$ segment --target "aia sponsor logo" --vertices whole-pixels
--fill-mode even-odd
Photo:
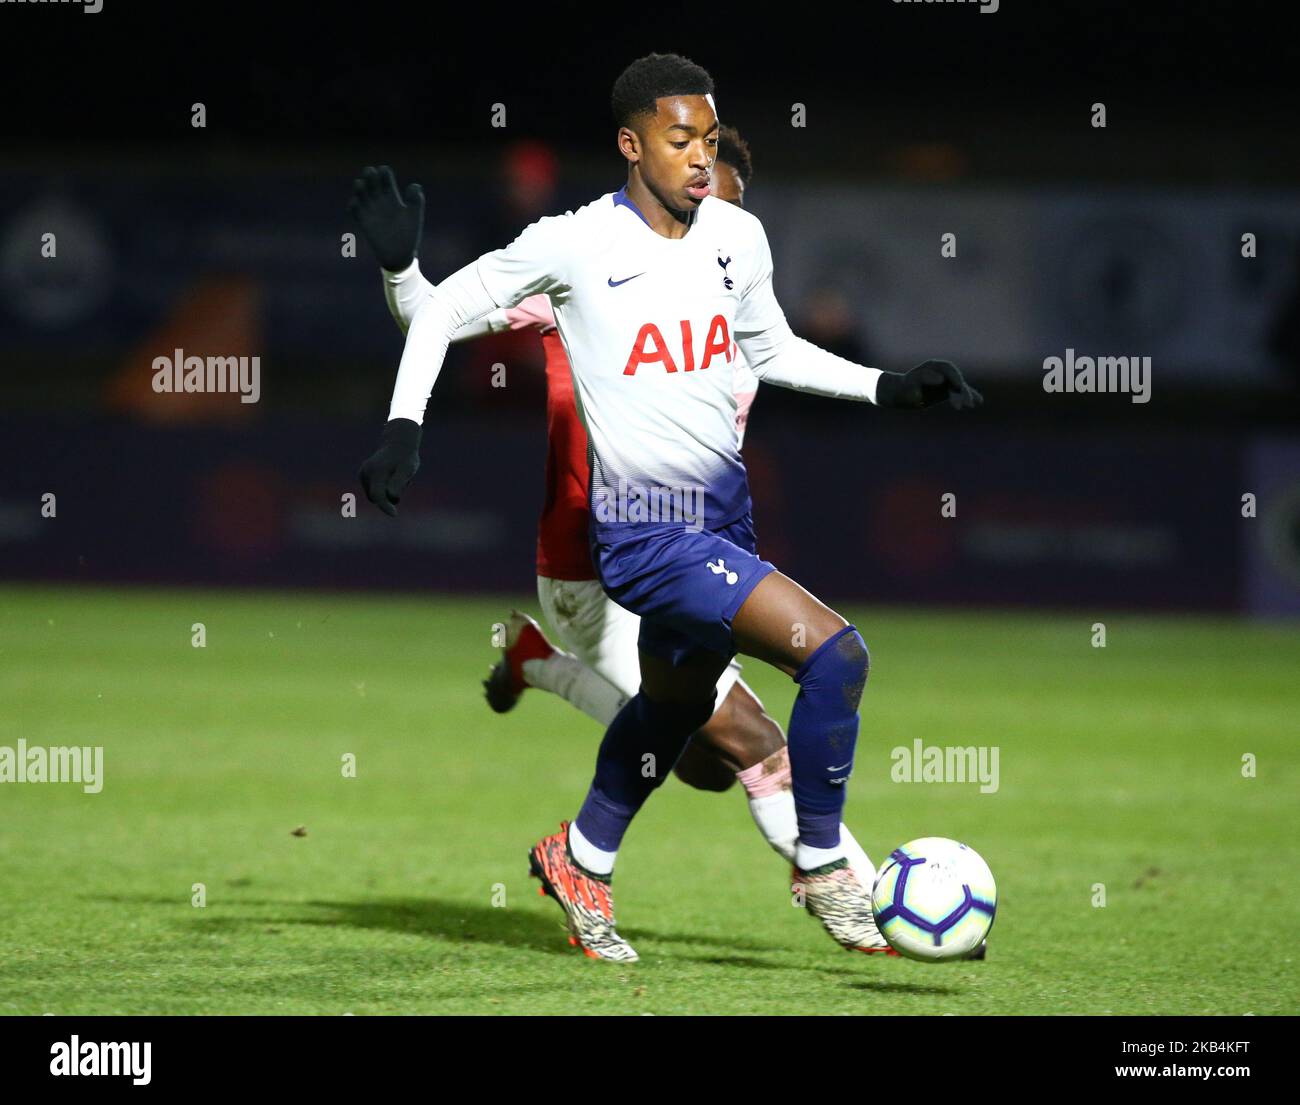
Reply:
[[[645,323],[639,329],[623,373],[630,376],[635,375],[639,366],[656,364],[661,365],[667,373],[677,373],[680,369],[659,327],[654,323]],[[732,360],[732,344],[726,317],[716,314],[708,325],[700,352],[698,367],[701,371],[708,368],[715,357],[722,357],[729,365]],[[679,371],[691,372],[696,370],[695,338],[690,320],[681,320],[679,324],[683,364]]]

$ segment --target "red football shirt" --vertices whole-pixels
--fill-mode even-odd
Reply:
[[[588,486],[589,474],[587,434],[577,414],[571,368],[558,331],[553,328],[541,335],[546,357],[548,446],[545,469],[545,498],[539,523],[536,562],[538,575],[561,580],[575,581],[595,579],[588,542],[589,508]]]

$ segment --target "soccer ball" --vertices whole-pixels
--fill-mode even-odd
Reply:
[[[949,838],[932,837],[916,839],[895,849],[877,872],[873,890],[873,909],[877,926],[890,945],[903,956],[919,960],[938,961],[963,957],[981,944],[992,925],[996,909],[996,885],[988,865],[974,850]]]

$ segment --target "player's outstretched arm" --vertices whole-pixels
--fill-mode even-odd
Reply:
[[[423,415],[452,338],[462,326],[500,308],[513,307],[531,294],[542,294],[562,285],[567,270],[566,257],[568,220],[553,216],[532,224],[508,247],[485,254],[432,287],[420,301],[410,322],[388,416],[378,449],[362,465],[358,474],[367,498],[385,513],[395,517],[402,492],[418,469]]]
[[[421,185],[414,182],[408,185],[404,196],[398,192],[395,176],[391,168],[386,166],[366,166],[354,181],[352,197],[348,207],[381,267],[388,272],[401,272],[411,266],[416,258],[422,232],[425,202]]]
[[[420,464],[419,453],[422,431],[421,424],[409,419],[400,418],[390,420],[383,429],[378,449],[363,462],[359,471],[359,478],[367,498],[386,514],[395,517],[402,492],[418,470]]]
[[[385,298],[393,318],[404,334],[408,332],[416,310],[433,287],[420,270],[418,260],[425,202],[421,186],[417,183],[409,184],[403,199],[392,168],[385,166],[366,166],[353,184],[353,194],[348,207],[369,247],[380,264],[384,282]],[[453,343],[472,339],[508,328],[506,320],[494,312],[484,318],[467,323],[452,336]]]
[[[983,403],[982,394],[965,381],[960,369],[949,361],[932,359],[924,362],[905,373],[883,373],[877,383],[875,401],[878,406],[905,409],[923,409],[946,401],[955,409],[972,409]]]
[[[462,325],[495,309],[497,305],[485,289],[475,261],[443,280],[421,301],[408,330],[390,406],[389,417],[378,450],[362,465],[359,476],[367,498],[385,513],[395,517],[401,493],[418,468],[421,424],[432,389],[442,368],[451,339]]]
[[[881,407],[921,409],[946,401],[957,410],[970,409],[982,404],[983,396],[966,382],[959,368],[946,360],[928,360],[905,373],[893,373],[857,364],[835,355],[793,334],[782,317],[765,331],[738,332],[737,341],[752,373],[764,382],[834,398],[872,402]]]
[[[424,276],[417,261],[401,273],[383,272],[385,298],[392,316],[403,334],[408,333],[416,312],[434,287]],[[505,309],[497,309],[484,316],[459,327],[450,341],[455,344],[511,329],[510,317]]]
[[[918,410],[947,400],[955,409],[970,409],[982,403],[982,396],[964,380],[960,370],[948,361],[928,360],[905,373],[892,373],[853,363],[793,334],[775,297],[772,286],[772,260],[766,236],[755,219],[753,276],[745,286],[736,315],[736,340],[753,375],[766,382],[830,397],[872,402],[880,406]]]

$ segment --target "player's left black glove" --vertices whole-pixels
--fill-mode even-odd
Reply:
[[[409,267],[416,255],[421,238],[424,210],[424,198],[421,186],[415,183],[408,185],[404,197],[398,193],[396,181],[392,168],[367,166],[354,182],[353,195],[347,209],[357,220],[364,236],[382,267],[390,272],[400,272]]]
[[[386,514],[395,517],[402,492],[419,468],[419,449],[421,437],[421,426],[410,419],[397,418],[386,423],[378,450],[361,465],[359,477],[367,498]]]
[[[878,406],[905,409],[923,409],[947,400],[954,409],[973,409],[983,402],[983,396],[965,381],[958,367],[945,360],[928,360],[904,373],[884,373],[877,384],[876,401]]]

